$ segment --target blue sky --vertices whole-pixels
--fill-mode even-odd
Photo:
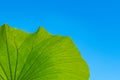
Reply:
[[[120,1],[118,0],[83,0],[85,1],[79,0],[42,0],[44,1],[38,0],[18,0],[20,1],[14,0],[2,0],[0,5],[0,25],[6,23],[13,27],[21,29],[28,32],[35,32],[39,26],[42,26],[51,33],[54,34],[58,34],[66,36],[66,35],[71,37],[74,41],[81,53],[81,54],[88,64],[90,68],[91,77],[90,80],[120,80],[120,75],[119,77],[120,71]]]

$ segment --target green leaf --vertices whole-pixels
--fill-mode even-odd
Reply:
[[[4,24],[4,25],[0,27],[0,80],[89,80],[89,71],[87,63],[84,61],[80,54],[80,53],[74,44],[70,37],[66,37],[57,35],[52,35],[42,28],[39,28],[38,31],[32,34],[31,33],[27,33],[18,29],[13,28],[6,24]]]

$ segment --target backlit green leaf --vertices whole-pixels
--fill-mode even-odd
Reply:
[[[33,34],[22,31],[18,29],[12,28],[6,24],[0,27],[0,80],[89,80],[89,71],[88,66],[81,56],[80,53],[74,44],[70,37],[66,37],[57,35],[52,35],[42,28],[39,28],[37,32],[33,33]]]

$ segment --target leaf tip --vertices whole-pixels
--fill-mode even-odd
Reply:
[[[7,23],[5,24],[2,25],[4,26],[9,26]]]
[[[44,33],[51,34],[42,26],[40,26],[37,31],[36,33]]]
[[[44,26],[39,26],[39,27],[37,31],[37,32],[42,31],[47,31],[42,27]]]
[[[8,24],[4,24],[1,26],[5,29],[9,28],[9,25]]]

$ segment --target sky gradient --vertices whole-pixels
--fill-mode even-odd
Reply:
[[[90,76],[91,74],[90,80],[120,80],[120,1],[118,0],[83,0],[85,1],[79,0],[46,0],[42,1],[38,0],[19,0],[21,1],[13,0],[2,0],[0,5],[0,25],[2,25],[6,23],[13,27],[32,33],[36,31],[37,30],[39,26],[43,26],[46,30],[53,34],[59,34],[65,36],[69,36],[71,37],[78,48],[80,50],[81,54],[88,64],[90,69]]]

